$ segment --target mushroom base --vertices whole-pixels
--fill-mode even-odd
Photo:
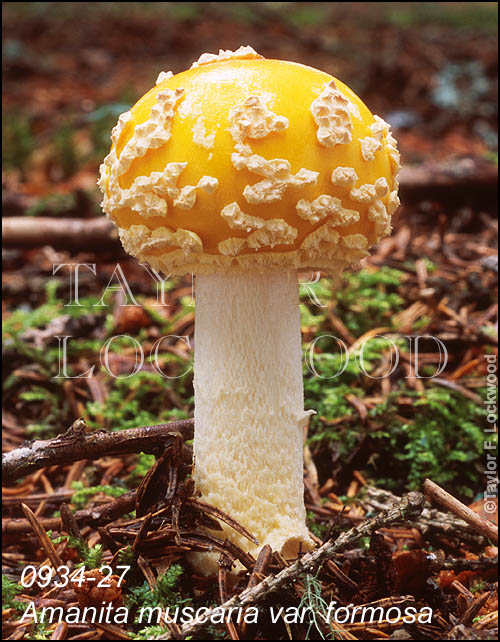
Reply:
[[[297,275],[295,271],[262,274],[200,275],[196,277],[195,361],[194,372],[195,406],[194,478],[203,500],[221,509],[247,529],[259,541],[257,546],[228,526],[213,535],[222,539],[228,537],[245,551],[256,556],[263,545],[267,544],[289,557],[294,557],[301,546],[303,550],[312,547],[305,521],[303,474],[303,429],[310,412],[304,412],[299,305]],[[194,557],[199,570],[209,572],[214,571],[213,556],[202,555]]]

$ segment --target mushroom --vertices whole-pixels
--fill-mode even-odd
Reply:
[[[194,478],[203,499],[229,514],[258,539],[255,546],[228,527],[225,535],[254,555],[266,543],[289,559],[312,545],[306,525],[303,492],[303,428],[312,410],[304,411],[297,270],[322,270],[336,274],[366,256],[370,247],[391,232],[391,216],[399,205],[396,176],[400,157],[387,123],[373,114],[347,86],[322,71],[297,63],[263,58],[248,46],[236,50],[203,55],[189,70],[176,74],[161,72],[156,85],[121,117],[112,132],[112,148],[101,167],[100,187],[104,195],[103,210],[118,227],[124,250],[165,274],[195,273],[196,304],[194,381],[195,401]],[[198,562],[205,571],[213,570],[213,558],[201,553]]]

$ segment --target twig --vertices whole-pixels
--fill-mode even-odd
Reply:
[[[67,640],[68,624],[65,622],[59,622],[53,631],[53,632],[50,639],[53,640]]]
[[[222,559],[220,563],[218,574],[219,592],[221,603],[225,603],[227,600],[227,567],[231,565],[231,560],[224,560],[222,555]],[[236,627],[230,618],[225,622],[225,624],[231,640],[240,640]]]
[[[272,558],[273,552],[270,545],[266,544],[261,548],[247,584],[247,588],[249,589],[257,585],[261,580],[265,578],[267,569]],[[241,636],[243,640],[247,638],[247,624],[243,618],[243,620],[240,625]]]
[[[27,519],[11,518],[2,519],[2,536],[5,535],[20,533],[24,533],[31,530],[31,524]],[[40,525],[47,530],[52,530],[56,531],[61,530],[61,519],[58,517],[54,518],[39,518]]]
[[[491,540],[494,544],[498,544],[498,527],[492,522],[485,519],[458,500],[439,486],[430,480],[426,479],[423,486],[425,494],[431,499],[435,500],[440,505],[445,507],[453,513],[465,521],[476,530]]]
[[[61,523],[62,529],[66,531],[70,535],[75,538],[81,539],[81,535],[79,527],[74,515],[69,508],[67,504],[63,502],[60,507]]]
[[[252,588],[257,585],[260,579],[265,577],[265,573],[271,559],[272,551],[271,547],[268,545],[264,545],[260,551],[258,556],[254,567],[250,576],[248,584],[248,588]]]
[[[62,561],[57,552],[52,542],[34,514],[29,507],[24,504],[21,505],[23,511],[31,525],[33,531],[38,539],[40,545],[45,552],[51,563],[55,571],[59,575],[58,568],[62,565]]]
[[[210,505],[200,500],[192,498],[188,498],[187,503],[203,512],[208,514],[227,524],[254,544],[258,544],[258,540],[242,526],[228,515],[216,507]]]
[[[79,511],[74,515],[78,522],[82,518],[84,522],[89,518],[101,523],[114,520],[126,513],[131,512],[135,507],[137,490],[134,489],[122,495],[113,501],[105,504],[97,508],[89,509],[85,511]]]
[[[454,570],[455,572],[468,571],[478,571],[492,569],[498,567],[498,557],[489,558],[487,557],[481,557],[478,559],[446,559],[441,566],[441,570]]]
[[[54,465],[65,464],[84,459],[96,459],[104,456],[140,452],[150,453],[159,452],[170,442],[175,434],[181,433],[185,440],[192,438],[194,424],[192,419],[178,421],[162,424],[112,432],[98,431],[87,433],[85,421],[79,419],[62,435],[50,440],[26,442],[19,448],[10,451],[2,456],[2,474],[5,481],[13,481],[41,468]]]
[[[432,380],[432,384],[447,388],[459,393],[460,394],[469,399],[478,405],[484,404],[484,402],[481,396],[474,393],[469,390],[464,386],[458,384],[454,381],[449,380],[438,377],[434,377]]]
[[[476,542],[482,540],[482,536],[472,533],[468,523],[449,514],[427,506],[423,510],[419,517],[415,520],[414,524],[424,535],[431,530],[451,538],[459,538],[465,541]],[[369,486],[367,486],[363,489],[365,494],[362,503],[365,508],[369,510],[384,510],[395,502],[400,498],[389,491]]]
[[[113,624],[98,622],[100,621],[92,622],[86,622],[97,628],[106,634],[107,639],[122,640],[130,640],[130,638],[127,631]],[[78,639],[82,639],[81,637]]]
[[[79,510],[73,516],[77,524],[80,525],[92,522],[96,525],[115,520],[122,515],[131,511],[135,508],[136,496],[136,490],[134,489],[109,502],[95,508]],[[28,520],[20,519],[7,519],[2,520],[2,535],[26,532],[31,529],[31,524]],[[38,521],[41,527],[48,530],[60,531],[62,528],[62,522],[61,518],[39,518]]]
[[[340,535],[335,541],[329,541],[314,551],[305,555],[294,563],[286,567],[275,576],[268,576],[255,586],[247,588],[240,594],[233,597],[217,608],[219,613],[222,608],[225,613],[231,608],[242,608],[261,601],[271,593],[280,589],[297,578],[303,573],[314,573],[321,564],[347,548],[351,547],[362,538],[369,536],[374,532],[381,528],[397,522],[414,519],[421,513],[424,503],[424,498],[422,494],[412,491],[390,509]],[[205,626],[213,614],[213,610],[204,613],[204,622],[196,620],[185,625],[181,628],[182,638],[193,635]],[[170,639],[170,635],[166,634],[155,639]]]

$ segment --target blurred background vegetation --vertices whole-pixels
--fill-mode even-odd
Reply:
[[[497,153],[497,60],[496,44],[498,15],[496,3],[475,2],[343,3],[261,2],[253,3],[171,2],[113,3],[3,2],[3,160],[5,169],[16,170],[35,192],[49,191],[53,182],[67,181],[78,175],[93,172],[109,147],[109,131],[119,115],[153,85],[159,70],[181,71],[202,52],[233,48],[249,43],[266,57],[285,58],[316,66],[342,79],[358,93],[373,111],[388,119],[398,134],[407,162],[429,155],[436,157],[475,152],[493,156]],[[79,178],[84,188],[92,181]]]

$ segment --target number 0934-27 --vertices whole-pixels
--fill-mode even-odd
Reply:
[[[107,588],[111,587],[110,580],[112,575],[119,578],[115,580],[117,587],[121,585],[130,566],[116,566],[114,571],[110,566],[106,565],[101,566],[98,570],[103,577],[99,579],[98,577],[85,577],[86,570],[83,566],[75,570],[64,565],[60,566],[55,569],[49,566],[45,566],[37,567],[33,565],[28,565],[23,570],[20,582],[24,588],[30,588],[36,583],[38,587],[45,588],[51,583],[53,578],[57,578],[53,585],[60,588],[67,586],[70,582],[80,587],[85,582],[95,582],[96,587]],[[120,575],[117,574],[121,571]]]

